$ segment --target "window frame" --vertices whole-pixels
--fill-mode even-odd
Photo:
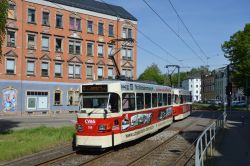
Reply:
[[[88,66],[90,65],[86,66],[86,79],[91,80],[93,80],[93,66]],[[91,69],[91,71],[90,72],[87,70]],[[89,73],[90,73],[90,74],[89,75]]]
[[[30,8],[28,8],[28,9],[27,13],[28,11],[27,18],[27,22],[30,24],[36,24],[36,9]],[[30,16],[31,18],[32,19],[33,17],[34,20],[30,20]],[[30,12],[34,12],[35,13],[30,13]]]
[[[50,12],[46,11],[43,11],[42,14],[42,26],[50,26]],[[46,13],[47,17],[47,18],[44,17]],[[44,23],[44,21],[45,21],[45,22]]]
[[[55,25],[56,23],[55,27],[58,28],[62,29],[63,27],[63,15],[61,14],[56,14],[56,18]],[[58,26],[57,22],[58,24],[57,20],[59,16],[61,19],[61,26]]]
[[[36,39],[37,35],[33,33],[28,33],[27,36],[27,49],[34,50],[36,49]],[[30,43],[29,38],[29,36],[32,37],[30,36],[34,37],[34,42],[32,46],[32,43]]]
[[[47,61],[41,61],[41,77],[49,77],[49,73],[50,63]],[[47,63],[45,64],[47,64],[47,74],[43,74],[44,72],[43,73],[44,68],[43,70],[43,64]]]
[[[62,48],[63,44],[63,38],[59,37],[55,37],[55,52],[59,52],[59,53],[63,52],[63,46]],[[57,40],[61,40],[61,44],[60,48],[57,48]]]
[[[54,71],[54,77],[58,78],[62,78],[63,72],[62,68],[63,70],[63,63],[59,62],[55,62]],[[60,73],[56,73],[56,66],[59,65],[60,65]],[[60,75],[59,76],[59,74],[60,74]]]
[[[86,47],[87,47],[86,51],[87,49],[86,54],[87,52],[87,56],[94,56],[94,43],[92,42],[87,42]],[[88,47],[90,44],[91,46],[91,55],[90,53]]]
[[[44,51],[49,51],[50,49],[50,36],[46,35],[42,35],[42,36],[41,40],[42,38],[41,43],[41,50]],[[44,40],[47,39],[48,43],[47,42],[47,47],[44,47],[43,43],[43,39]]]
[[[16,59],[14,58],[6,57],[5,62],[5,74],[8,75],[12,75],[16,74]],[[13,70],[7,69],[8,67],[7,63],[8,64],[7,60],[8,61],[9,60],[13,61]],[[14,72],[9,72],[9,71],[13,71]]]
[[[6,32],[7,30],[6,35],[7,35],[6,40],[6,46],[9,47],[16,47],[16,31],[14,30],[7,29]],[[9,32],[14,33],[14,42],[11,42],[12,37],[11,39],[9,36]],[[8,41],[9,40],[11,41]]]
[[[81,71],[82,65],[78,63],[69,63],[68,66],[68,78],[71,79],[81,79]],[[73,68],[73,72],[70,76],[70,72],[69,67],[72,66]],[[76,74],[76,67],[79,67],[79,74]]]
[[[26,75],[29,76],[35,76],[36,70],[35,72],[36,67],[35,60],[27,59],[26,62]],[[29,70],[30,68],[29,69],[29,64],[33,64],[33,69],[31,70]]]
[[[16,20],[16,9],[17,11],[16,4],[13,2],[9,1],[8,3],[9,7],[8,5],[8,11],[7,18],[9,19]],[[11,14],[13,14],[13,17],[10,17]],[[13,9],[11,9],[11,6],[13,6]]]
[[[98,22],[98,35],[104,36],[104,23],[102,22]]]
[[[79,40],[70,39],[68,42],[69,42],[68,45],[69,51],[68,49],[69,53],[69,54],[80,55],[81,55],[82,49],[82,42]],[[72,47],[73,45],[73,52],[70,51],[70,43],[73,43]],[[79,52],[77,52],[77,49],[76,49],[78,45],[77,45],[78,43],[80,47]]]
[[[114,37],[114,25],[113,24],[109,24],[109,37]]]

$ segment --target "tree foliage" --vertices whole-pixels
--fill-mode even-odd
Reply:
[[[155,64],[150,65],[152,66],[147,67],[143,73],[139,76],[138,80],[149,81],[153,81],[157,83],[158,84],[163,85],[164,83],[164,77],[161,72],[157,65]]]
[[[158,84],[163,85],[163,84],[166,85],[171,86],[171,83],[170,78],[168,74],[162,74],[162,73],[156,64],[152,64],[151,66],[147,67],[143,73],[139,76],[138,80],[154,81],[155,82]],[[201,75],[202,72],[204,72],[208,71],[208,68],[206,66],[202,66],[197,68],[192,68],[190,71],[186,72],[180,72],[180,82],[181,82],[186,79],[187,79],[188,76]],[[171,76],[172,82],[172,86],[177,87],[178,85],[178,73],[173,73]]]
[[[0,57],[2,54],[2,47],[5,36],[5,27],[7,22],[8,8],[8,0],[0,0]]]
[[[250,23],[246,24],[243,30],[237,32],[231,36],[229,41],[225,41],[223,45],[222,44],[222,49],[225,54],[225,57],[228,58],[232,65],[232,74],[234,83],[235,83],[240,87],[244,88],[244,89],[249,87],[247,86],[250,86],[250,39]]]

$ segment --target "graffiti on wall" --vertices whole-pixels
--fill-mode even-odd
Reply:
[[[3,112],[12,112],[16,111],[17,99],[17,90],[12,88],[7,88],[2,90],[3,98]]]

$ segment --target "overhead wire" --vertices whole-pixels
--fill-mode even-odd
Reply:
[[[137,46],[137,47],[141,49],[145,52],[146,52],[152,56],[157,57],[163,60],[168,63],[173,64],[172,62],[160,56],[153,53],[147,49],[140,46],[139,45],[137,41],[137,40],[134,39],[135,43]],[[56,3],[51,1],[51,3],[55,4],[55,5],[64,10],[66,10],[65,8],[60,5]],[[68,11],[75,15],[80,17],[86,21],[88,21],[88,20],[80,16],[75,12],[71,11]],[[115,11],[108,5],[107,4],[107,3],[102,0],[101,1],[111,9],[117,14],[117,17],[119,17],[119,16],[116,11]],[[103,28],[105,32],[110,32],[105,28]],[[97,27],[99,26],[93,22],[93,25]],[[119,38],[120,36],[121,38],[121,36],[117,34]]]
[[[183,42],[185,46],[189,48],[193,54],[197,57],[205,64],[205,62],[196,52],[181,36],[164,20],[156,10],[152,8],[146,0],[142,0],[157,16],[158,16],[158,17],[173,33]]]
[[[208,57],[204,51],[200,46],[197,41],[194,37],[193,35],[187,26],[184,22],[182,18],[179,14],[171,1],[172,0],[168,0],[170,4],[170,5],[176,14],[178,18],[181,22],[185,28],[192,39],[193,41],[199,49],[201,52],[205,57],[205,58],[209,58]]]
[[[159,44],[156,42],[151,38],[143,32],[140,30],[135,26],[133,26],[135,25],[131,23],[130,25],[132,26],[141,34],[147,39],[151,42],[158,47],[168,55],[175,59],[175,60],[179,61],[180,60],[173,55],[167,50]],[[101,1],[109,8],[115,13],[118,15],[116,11],[109,5],[103,0],[99,0]],[[172,62],[171,64],[173,64]]]

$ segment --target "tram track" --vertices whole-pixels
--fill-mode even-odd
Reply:
[[[148,165],[143,162],[149,163],[150,160],[159,161],[168,158],[172,160],[168,160],[166,165],[187,165],[188,162],[192,160],[192,154],[194,154],[194,150],[192,153],[192,145],[195,146],[194,139],[193,135],[191,139],[187,137],[193,134],[197,138],[199,134],[198,132],[193,132],[184,131],[188,128],[192,128],[196,126],[204,127],[211,123],[214,120],[209,120],[209,123],[205,122],[201,123],[203,120],[191,119],[187,119],[185,127],[179,127],[167,128],[153,135],[148,136],[147,138],[137,142],[138,143],[127,144],[114,150],[110,149],[109,151],[98,153],[92,153],[75,151],[59,156],[37,164],[30,164],[33,165],[42,166],[49,165],[58,165],[62,166],[67,165],[75,165],[79,166],[84,165],[137,165],[139,164]],[[157,149],[164,146],[158,143],[163,141],[163,137],[165,139],[164,142],[168,142],[164,148],[162,148],[156,153]],[[158,134],[162,134],[163,135],[154,141]],[[164,151],[170,151],[171,153],[160,154]],[[165,137],[164,133],[168,133],[169,137]],[[161,165],[161,163],[159,162],[158,163],[154,163],[154,165]],[[203,115],[201,115],[197,118],[202,118]],[[175,145],[177,146],[170,146],[170,144]],[[140,155],[140,157],[136,156]],[[137,159],[142,158],[144,159]]]

